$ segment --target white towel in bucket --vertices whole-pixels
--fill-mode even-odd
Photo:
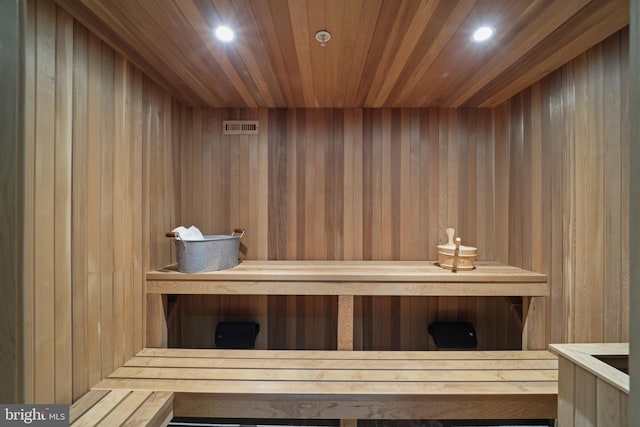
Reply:
[[[173,232],[177,233],[176,239],[179,240],[191,241],[198,240],[206,240],[201,232],[196,226],[192,225],[188,230],[185,226],[180,226],[172,230]]]

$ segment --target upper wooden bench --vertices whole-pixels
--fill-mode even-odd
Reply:
[[[424,352],[268,350],[221,350],[145,349],[98,384],[94,389],[169,392],[175,395],[174,416],[217,417],[329,419],[552,419],[557,416],[557,357],[546,351],[444,351]]]
[[[546,275],[494,262],[478,262],[475,270],[454,272],[440,268],[434,261],[302,261],[244,261],[231,269],[193,274],[186,274],[175,271],[175,267],[147,272],[146,277],[147,304],[146,308],[147,324],[146,347],[167,347],[166,307],[163,303],[163,296],[171,294],[260,295],[338,295],[338,350],[348,350],[353,348],[354,296],[454,296],[521,297],[523,309],[523,349],[546,349],[546,297],[550,294]]]
[[[188,274],[177,272],[175,266],[147,272],[146,277],[148,294],[225,294],[248,295],[331,295],[400,296],[549,296],[549,290],[546,275],[495,262],[478,262],[474,270],[453,272],[440,267],[433,261],[312,261],[306,260],[284,261],[269,260],[261,261],[251,260],[242,262],[233,268],[217,271]]]

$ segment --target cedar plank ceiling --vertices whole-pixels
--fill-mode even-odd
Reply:
[[[189,106],[250,108],[309,107],[494,107],[628,24],[630,0],[260,0],[55,0],[65,9]],[[496,27],[497,35],[484,45],[470,42],[471,31],[481,23]],[[212,35],[212,30],[218,23],[227,23],[236,29],[236,41],[225,45]],[[323,49],[314,37],[315,31],[329,30],[333,36]]]

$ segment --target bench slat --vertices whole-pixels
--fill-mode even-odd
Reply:
[[[430,360],[439,359],[448,360],[471,359],[498,359],[505,360],[509,359],[556,360],[558,358],[548,351],[540,350],[486,351],[346,351],[324,350],[239,350],[209,349],[145,348],[137,354],[141,357],[168,357],[209,358],[266,359],[311,359],[334,360],[364,360],[368,359],[401,360]]]
[[[109,390],[91,390],[84,394],[80,399],[73,403],[70,407],[69,416],[70,418],[69,422],[72,424],[84,414],[88,410],[92,407],[106,395],[109,393]]]
[[[557,381],[545,381],[519,382],[513,381],[491,382],[364,382],[331,381],[323,382],[293,381],[285,381],[197,380],[184,380],[108,378],[97,384],[94,388],[150,390],[181,392],[213,393],[223,395],[232,395],[274,398],[272,396],[303,395],[308,396],[333,395],[343,398],[360,398],[374,394],[379,398],[396,398],[411,395],[486,395],[557,394]]]
[[[113,390],[96,403],[79,418],[73,425],[76,427],[94,426],[107,415],[123,400],[131,393],[131,389],[123,389],[121,390]],[[120,389],[123,387],[118,387],[115,389]]]
[[[180,273],[173,269],[165,269],[147,272],[145,277],[148,282],[208,281],[245,282],[273,282],[274,286],[284,282],[300,281],[304,282],[317,281],[326,286],[336,282],[423,282],[427,279],[433,282],[453,283],[458,282],[481,282],[490,285],[497,282],[529,283],[546,282],[546,275],[495,262],[480,261],[475,264],[477,268],[471,271],[459,271],[456,275],[440,267],[433,261],[320,261],[298,260],[292,261],[260,260],[246,260],[231,269],[191,274]]]
[[[167,425],[173,416],[173,408],[174,394],[170,392],[136,391],[129,389],[110,389],[100,390],[94,389],[87,393],[70,407],[70,424],[74,426],[102,426],[106,427],[119,426],[132,426],[139,427],[146,426],[153,427]]]
[[[130,418],[135,411],[141,406],[152,393],[149,391],[133,391],[124,399],[106,416],[101,420],[98,426],[106,427],[121,426],[126,420]]]
[[[122,367],[110,374],[109,378],[181,379],[262,381],[267,380],[290,381],[402,381],[414,382],[419,381],[446,381],[450,382],[487,381],[556,381],[558,371],[554,369],[543,370],[537,369],[491,370],[409,370],[393,370],[389,369],[381,370],[351,370],[291,369],[287,368],[279,369],[231,369],[223,368],[219,369],[179,368],[156,368]]]
[[[130,418],[122,425],[126,427],[143,426],[151,426],[166,425],[173,417],[173,408],[174,394],[171,392],[154,392],[145,402],[145,404]]]
[[[286,359],[272,358],[268,359],[250,358],[191,358],[169,357],[134,357],[124,365],[128,367],[179,367],[249,369],[341,369],[422,370],[437,369],[441,370],[450,369],[460,370],[473,369],[557,369],[557,360],[547,359],[481,359],[448,360],[444,359],[416,360],[356,359],[339,361],[318,359]]]

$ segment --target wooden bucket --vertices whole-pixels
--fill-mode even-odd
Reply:
[[[448,240],[447,244],[437,245],[438,263],[441,267],[454,271],[461,270],[471,270],[475,268],[475,262],[477,255],[477,248],[469,246],[461,246],[461,237],[457,237],[454,242],[455,229],[451,228],[447,228],[446,233],[447,231]]]

